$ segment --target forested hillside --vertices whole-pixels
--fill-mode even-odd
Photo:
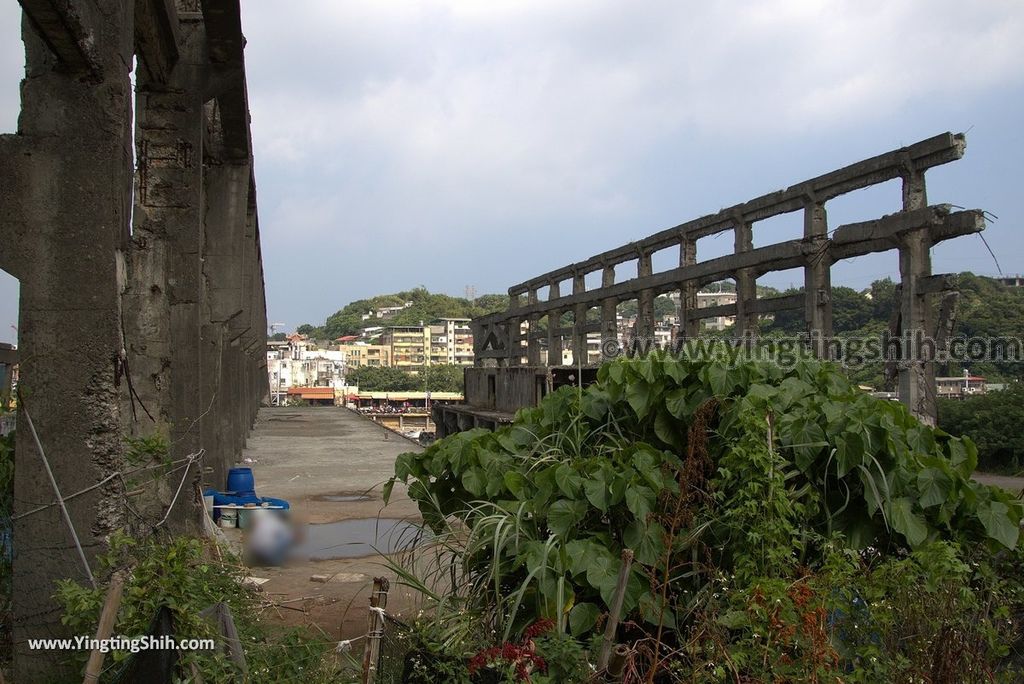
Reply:
[[[465,298],[430,292],[425,288],[419,287],[411,290],[377,296],[351,302],[327,318],[325,324],[318,326],[303,323],[296,331],[318,339],[334,339],[341,336],[357,334],[366,327],[383,326],[417,325],[430,322],[438,318],[472,318],[508,308],[508,299],[506,295],[486,294],[471,300]],[[373,317],[364,320],[363,316],[380,308],[402,306],[411,302],[410,306],[384,319]]]

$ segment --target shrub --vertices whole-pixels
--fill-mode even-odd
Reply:
[[[651,356],[606,364],[588,389],[564,388],[547,396],[539,407],[520,411],[513,425],[493,433],[478,430],[457,434],[422,451],[399,456],[394,481],[406,481],[427,522],[448,544],[462,581],[459,604],[495,631],[497,643],[514,642],[536,619],[554,619],[557,630],[585,639],[594,634],[614,595],[622,548],[633,549],[636,560],[625,587],[626,637],[634,644],[632,668],[635,676],[686,670],[699,681],[711,677],[816,681],[877,658],[889,672],[924,673],[926,648],[890,635],[913,616],[910,611],[877,635],[881,643],[836,638],[842,616],[864,610],[881,625],[868,594],[898,594],[910,575],[941,587],[972,592],[953,604],[947,591],[925,605],[933,640],[955,633],[978,657],[964,659],[958,674],[992,670],[1000,650],[981,645],[981,636],[1002,633],[997,623],[1018,598],[1016,579],[981,561],[993,554],[1018,559],[1022,504],[1007,493],[970,480],[978,455],[972,442],[920,424],[899,404],[875,399],[857,389],[832,365],[804,361],[788,370],[769,364]],[[832,588],[857,587],[857,593],[840,601]],[[974,611],[964,622],[949,617],[967,605]]]

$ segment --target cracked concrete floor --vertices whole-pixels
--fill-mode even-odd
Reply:
[[[335,407],[261,408],[255,429],[248,440],[241,465],[252,467],[258,495],[287,499],[297,520],[315,524],[368,519],[420,521],[419,512],[402,485],[395,486],[390,504],[385,507],[381,498],[383,485],[393,472],[394,461],[401,452],[421,450],[420,446],[346,409]],[[269,580],[261,586],[264,595],[278,605],[264,614],[272,623],[318,627],[331,639],[349,639],[366,633],[368,603],[373,577],[380,576],[391,579],[388,612],[400,615],[416,607],[412,593],[398,586],[381,557],[365,546],[347,548],[348,553],[364,551],[370,555],[330,560],[305,560],[282,567],[252,569],[252,576]],[[343,548],[352,542],[343,531],[331,543]],[[311,581],[314,574],[332,578],[325,582]],[[239,539],[242,530],[229,530],[231,539]],[[372,527],[379,523],[363,523]]]

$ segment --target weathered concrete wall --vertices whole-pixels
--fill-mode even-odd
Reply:
[[[466,368],[464,372],[466,402],[468,406],[488,410],[506,413],[513,413],[520,408],[527,406],[534,406],[550,389],[550,378],[547,368],[522,366],[518,367],[490,368],[474,367]]]
[[[194,530],[200,511],[194,488],[204,479],[217,485],[240,451],[267,389],[263,346],[266,318],[238,0],[73,0],[62,2],[22,0],[27,61],[18,134],[0,137],[0,266],[20,279],[20,386],[25,410],[19,412],[14,509],[14,628],[16,681],[47,681],[64,677],[55,654],[27,651],[26,639],[65,634],[52,596],[57,578],[87,579],[57,506],[34,510],[55,500],[26,420],[30,415],[64,496],[84,490],[129,467],[125,461],[126,437],[163,434],[175,461],[203,451],[202,459],[177,471],[144,494],[149,506],[128,506],[123,481],[116,477],[67,502],[71,518],[90,563],[115,529],[148,533],[163,517],[182,477],[187,484],[163,525],[172,531]],[[139,58],[138,95],[133,118],[129,73],[134,57]],[[132,167],[133,125],[138,174]]]

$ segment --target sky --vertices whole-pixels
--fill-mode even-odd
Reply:
[[[419,286],[451,294],[502,292],[527,278],[850,163],[947,131],[968,133],[966,158],[927,173],[929,201],[985,209],[995,217],[984,234],[1004,273],[1024,272],[1024,209],[1020,203],[1024,149],[1024,4],[1018,0],[805,0],[692,2],[576,0],[294,0],[288,3],[248,0],[242,7],[269,318],[289,330],[304,322],[318,323],[350,301]],[[18,36],[17,3],[0,4],[0,132],[15,131],[23,56]],[[828,203],[830,228],[900,210],[900,185],[896,180]],[[997,265],[979,236],[968,236],[933,248],[933,271],[997,274]],[[899,275],[896,252],[843,261],[833,269],[833,284],[863,288],[876,278]],[[792,214],[754,225],[755,247],[800,236],[803,216]],[[0,341],[12,341],[17,315],[17,281],[0,273]],[[701,240],[699,260],[731,252],[731,235]],[[758,283],[780,287],[803,283],[800,270],[762,277]]]

